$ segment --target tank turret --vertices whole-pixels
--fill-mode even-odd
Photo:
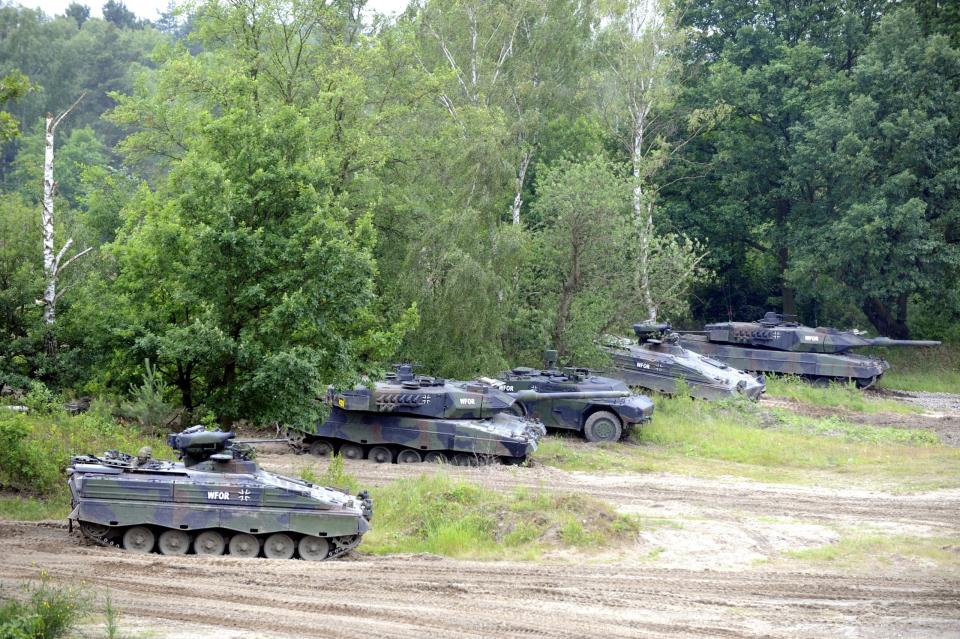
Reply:
[[[742,396],[752,400],[758,399],[765,389],[764,378],[751,375],[714,359],[702,356],[685,348],[680,342],[680,336],[672,330],[671,324],[642,322],[632,325],[638,341],[622,337],[606,336],[603,341],[604,348],[611,357],[612,366],[608,373],[629,385],[671,394],[677,393],[679,388],[684,388],[694,397],[708,399]]]
[[[291,428],[291,442],[298,450],[309,450],[313,455],[326,456],[337,453],[348,459],[369,459],[378,463],[398,463],[451,461],[460,465],[472,465],[493,460],[518,464],[536,449],[538,440],[546,432],[542,423],[525,417],[516,399],[495,386],[481,381],[454,381],[414,374],[410,365],[397,365],[384,381],[343,391],[329,388],[325,399],[331,411],[327,419],[313,426]]]
[[[863,389],[873,385],[890,366],[884,359],[855,354],[852,350],[873,346],[897,346],[932,347],[940,345],[940,341],[895,340],[884,337],[868,338],[858,331],[845,331],[834,328],[805,326],[787,316],[768,311],[763,318],[754,322],[724,322],[708,324],[700,332],[685,332],[682,336],[683,346],[746,370],[801,376],[816,383],[825,383],[831,381],[853,381]]]
[[[111,450],[101,456],[86,455],[74,457],[67,473],[73,508],[69,518],[71,531],[75,522],[81,534],[93,542],[142,553],[218,555],[288,559],[296,555],[305,560],[324,560],[341,556],[359,544],[362,536],[370,527],[373,503],[365,491],[354,497],[342,491],[259,470],[248,446],[235,441],[234,432],[206,431],[203,426],[196,426],[168,437],[168,443],[184,461],[174,462],[154,459],[147,446],[135,456]]]

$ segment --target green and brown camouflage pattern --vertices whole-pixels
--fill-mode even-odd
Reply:
[[[940,345],[939,341],[895,340],[884,337],[868,338],[856,331],[844,331],[827,327],[808,327],[793,321],[788,321],[780,314],[769,312],[762,319],[755,322],[724,322],[705,325],[704,331],[684,333],[680,342],[687,348],[745,370],[787,375],[797,375],[816,382],[835,381],[852,381],[862,388],[871,387],[891,365],[883,359],[851,353],[853,349],[874,346],[902,346],[931,347]]]
[[[337,453],[352,459],[367,458],[379,463],[433,461],[451,461],[458,464],[473,464],[494,459],[508,463],[520,463],[534,451],[545,429],[539,422],[521,416],[514,398],[491,385],[478,381],[452,381],[413,374],[410,365],[400,365],[384,381],[343,391],[329,388],[326,400],[330,407],[329,417],[311,430],[292,429],[291,438],[295,446],[321,456]]]
[[[740,396],[756,401],[766,389],[763,376],[756,377],[734,367],[684,348],[678,335],[673,332],[669,324],[638,323],[633,326],[638,339],[638,344],[627,338],[607,336],[604,341],[604,348],[611,358],[612,366],[607,374],[621,380],[630,386],[644,388],[668,394],[675,394],[682,388],[693,397],[712,400]]]
[[[517,399],[525,414],[542,422],[547,428],[577,432],[590,441],[616,441],[629,435],[635,427],[651,419],[654,408],[652,400],[648,397],[634,394],[624,382],[597,374],[585,368],[570,367],[559,370],[549,365],[546,369],[519,367],[501,373],[497,380],[489,380]]]
[[[365,493],[353,497],[341,491],[260,470],[246,448],[232,443],[233,432],[207,431],[195,427],[169,437],[170,445],[181,454],[183,462],[172,462],[132,456],[112,451],[100,457],[75,456],[67,472],[72,499],[71,523],[77,523],[86,535],[102,543],[123,544],[125,532],[134,527],[144,527],[158,540],[165,531],[183,531],[191,540],[206,530],[221,536],[226,553],[232,537],[239,534],[250,535],[263,548],[275,533],[286,535],[294,544],[305,538],[317,538],[330,549],[324,556],[309,558],[322,559],[335,557],[354,547],[370,526],[372,503]],[[139,551],[154,550],[152,545]]]

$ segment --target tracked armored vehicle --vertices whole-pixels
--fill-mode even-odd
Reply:
[[[411,365],[398,365],[385,381],[375,383],[372,388],[361,385],[346,391],[328,390],[326,401],[330,408],[329,417],[309,430],[291,428],[290,435],[293,446],[319,456],[327,456],[337,453],[348,459],[369,459],[378,463],[451,462],[458,465],[471,465],[496,460],[506,463],[521,463],[534,451],[545,429],[540,422],[524,417],[514,398],[494,386],[478,381],[452,381],[414,374]]]
[[[718,399],[740,395],[752,400],[757,400],[766,388],[762,377],[756,377],[716,360],[686,349],[681,345],[679,335],[673,332],[669,324],[640,323],[632,325],[638,338],[638,343],[623,337],[608,337],[604,342],[605,349],[611,357],[613,365],[608,374],[623,381],[630,386],[645,388],[673,395],[679,390],[678,382],[682,380],[691,396],[706,399]]]
[[[893,340],[885,337],[867,338],[856,332],[821,327],[813,328],[786,319],[780,314],[769,312],[756,322],[725,322],[706,325],[703,332],[686,332],[681,335],[681,344],[685,347],[744,370],[800,376],[816,384],[824,384],[831,381],[854,382],[861,388],[870,388],[891,365],[883,359],[851,353],[853,349],[871,346],[906,346],[929,347],[938,346],[940,341]]]
[[[205,431],[201,425],[170,436],[168,442],[181,456],[182,462],[152,460],[149,449],[142,449],[137,457],[112,451],[100,456],[75,456],[67,472],[73,507],[69,517],[71,531],[75,522],[83,536],[97,544],[119,546],[131,552],[175,555],[192,554],[214,556],[228,553],[233,557],[290,559],[296,555],[305,560],[322,560],[338,558],[357,546],[370,525],[373,504],[365,492],[353,497],[343,492],[260,470],[251,458],[250,447],[234,443],[233,432]]]
[[[646,396],[633,394],[624,382],[600,375],[587,369],[570,367],[559,370],[555,368],[556,351],[547,351],[547,369],[519,367],[504,372],[495,380],[483,380],[496,385],[517,399],[523,414],[540,420],[547,428],[577,432],[590,442],[616,441],[630,434],[633,428],[651,419],[654,409],[653,402]]]

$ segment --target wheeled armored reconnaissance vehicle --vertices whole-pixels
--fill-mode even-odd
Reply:
[[[581,434],[588,442],[616,441],[630,434],[633,428],[651,419],[654,408],[652,400],[646,396],[633,394],[624,382],[599,375],[585,368],[568,367],[561,370],[555,369],[557,351],[546,351],[547,367],[543,370],[524,367],[517,367],[502,373],[497,380],[481,379],[495,385],[516,398],[523,414],[538,419],[549,429],[571,430]]]
[[[684,348],[669,324],[639,323],[632,325],[640,343],[621,337],[609,337],[604,341],[605,349],[612,358],[613,366],[609,374],[631,386],[641,387],[669,394],[677,393],[678,381],[683,381],[692,397],[707,399],[718,399],[740,395],[756,401],[765,390],[763,377],[756,377],[716,360]]]
[[[940,341],[895,340],[884,337],[864,338],[859,332],[820,327],[813,328],[785,319],[783,315],[768,311],[761,320],[754,322],[723,322],[706,325],[703,332],[686,332],[681,335],[681,344],[685,347],[743,370],[800,376],[817,384],[822,384],[832,381],[855,382],[859,388],[869,388],[890,368],[889,363],[883,359],[851,353],[852,349],[873,346],[904,346],[931,347],[940,345]]]
[[[310,430],[291,428],[288,434],[294,447],[322,457],[338,453],[346,459],[369,459],[378,463],[404,463],[449,461],[459,465],[471,465],[491,460],[520,464],[536,449],[538,440],[546,433],[540,422],[521,416],[521,410],[515,406],[516,399],[491,385],[480,382],[452,381],[414,374],[411,364],[395,366],[396,371],[370,387],[359,385],[348,391],[327,390],[326,402],[330,407],[329,417]]]
[[[182,462],[152,460],[149,448],[142,449],[136,458],[113,450],[101,456],[75,456],[67,472],[73,507],[69,517],[71,532],[76,522],[83,537],[102,545],[119,545],[132,552],[149,553],[155,549],[164,554],[230,555],[245,558],[263,555],[268,558],[289,559],[297,553],[301,559],[317,561],[339,557],[356,547],[370,526],[372,503],[365,491],[355,497],[343,492],[260,470],[251,457],[250,447],[234,442],[234,432],[205,431],[200,425],[169,436],[168,443],[180,455]]]

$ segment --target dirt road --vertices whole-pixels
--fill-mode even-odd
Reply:
[[[46,570],[53,578],[89,584],[101,594],[109,589],[125,630],[151,628],[152,636],[171,637],[508,637],[814,637],[956,637],[960,631],[960,585],[952,578],[905,574],[901,576],[848,576],[772,570],[707,571],[657,568],[645,562],[583,563],[472,562],[412,556],[350,560],[317,564],[295,561],[184,558],[130,555],[118,550],[78,545],[63,528],[21,523],[0,523],[0,583],[5,587]]]

